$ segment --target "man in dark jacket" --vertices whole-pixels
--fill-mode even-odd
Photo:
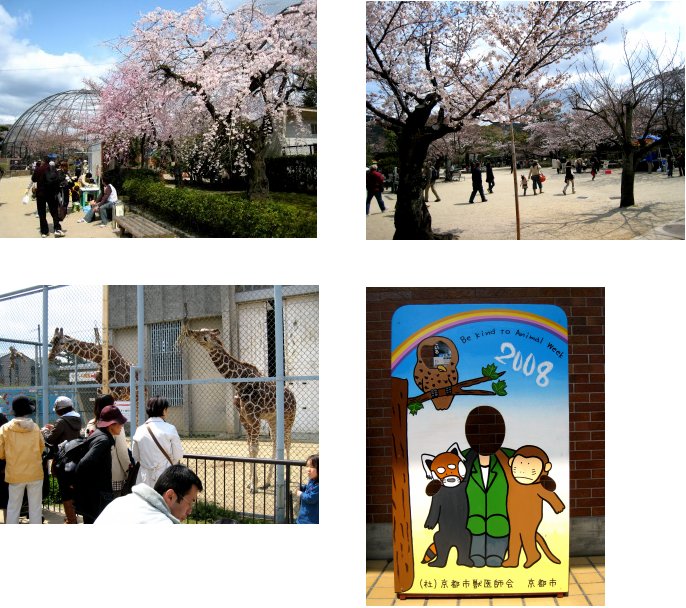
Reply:
[[[113,498],[111,478],[112,461],[111,456],[111,449],[115,442],[114,437],[120,433],[127,420],[116,406],[112,405],[102,408],[96,430],[86,439],[89,444],[88,450],[76,466],[75,495],[76,511],[83,516],[84,523],[93,523],[105,507]]]
[[[73,403],[71,399],[65,396],[60,396],[55,400],[54,409],[59,418],[54,425],[48,424],[41,429],[48,449],[48,458],[54,458],[57,454],[57,447],[63,442],[81,437],[82,421],[81,416],[73,410]],[[69,485],[61,482],[58,476],[58,482],[66,517],[65,524],[77,524],[77,519],[73,499],[73,492]]]
[[[36,183],[36,190],[37,212],[39,217],[41,237],[46,238],[49,234],[49,228],[46,217],[46,204],[47,204],[53,220],[54,233],[55,237],[61,237],[65,235],[61,230],[60,221],[58,215],[58,203],[57,198],[60,182],[58,174],[53,162],[46,156],[41,165],[37,167],[32,176],[32,182]]]
[[[480,163],[477,161],[473,163],[471,172],[472,176],[472,182],[473,188],[469,202],[473,204],[475,196],[477,192],[480,194],[482,202],[487,202],[487,200],[484,193]]]

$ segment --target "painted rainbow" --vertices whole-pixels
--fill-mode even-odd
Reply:
[[[425,326],[406,339],[392,352],[391,361],[391,372],[395,369],[409,353],[413,352],[421,341],[430,336],[437,335],[451,328],[472,323],[495,321],[508,321],[521,323],[539,328],[552,334],[566,343],[568,339],[568,329],[543,316],[528,312],[509,309],[495,309],[479,309],[450,315],[437,320]]]

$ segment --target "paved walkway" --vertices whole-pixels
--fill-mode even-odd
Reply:
[[[19,237],[40,238],[39,220],[36,214],[36,203],[32,199],[27,206],[21,203],[22,198],[26,192],[30,179],[30,175],[25,176],[3,177],[0,181],[0,237],[10,238]],[[67,237],[92,238],[118,238],[118,231],[112,231],[112,221],[107,228],[99,228],[101,221],[97,220],[89,224],[76,222],[85,214],[78,212],[69,214],[60,224]],[[51,216],[48,211],[47,217],[50,231],[50,238],[53,238],[53,228]]]
[[[522,240],[626,240],[630,239],[671,240],[684,240],[685,195],[683,177],[668,178],[661,173],[637,173],[635,183],[635,206],[628,208],[619,208],[621,170],[614,170],[608,175],[600,173],[593,182],[589,172],[575,175],[575,194],[571,194],[571,188],[563,195],[564,178],[548,167],[543,169],[547,177],[543,194],[533,195],[531,180],[527,196],[519,196],[521,236]],[[435,203],[431,194],[429,205],[434,232],[451,233],[454,238],[462,240],[493,240],[516,239],[516,225],[512,175],[507,167],[493,170],[496,182],[493,195],[486,192],[487,203],[482,203],[478,195],[474,204],[468,203],[471,192],[471,178],[458,182],[437,182],[436,189],[441,200]],[[373,198],[370,215],[366,219],[366,239],[392,239],[394,231],[393,218],[396,198],[394,194],[384,193],[387,211],[382,214]]]
[[[394,592],[393,561],[367,560],[366,565],[367,606],[539,606],[592,606],[605,605],[605,556],[593,556],[591,557],[570,557],[570,571],[569,594],[561,598],[544,596],[520,598],[514,597],[501,598],[495,597],[487,597],[464,599],[412,599],[398,600]]]

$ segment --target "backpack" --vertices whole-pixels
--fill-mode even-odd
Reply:
[[[59,173],[54,167],[50,167],[45,174],[45,183],[48,190],[52,192],[56,192],[59,188],[61,179]]]
[[[58,448],[57,455],[53,463],[53,474],[59,479],[61,483],[65,483],[70,486],[74,486],[76,469],[78,464],[88,451],[90,446],[89,438],[78,438],[71,440],[62,442]]]

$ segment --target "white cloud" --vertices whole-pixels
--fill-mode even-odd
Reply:
[[[51,94],[84,87],[83,80],[87,78],[97,79],[109,70],[111,66],[100,61],[96,64],[79,53],[50,54],[30,41],[15,36],[19,26],[31,23],[31,14],[12,15],[0,4],[0,56],[2,60],[0,67],[0,124],[12,123],[30,106]]]

